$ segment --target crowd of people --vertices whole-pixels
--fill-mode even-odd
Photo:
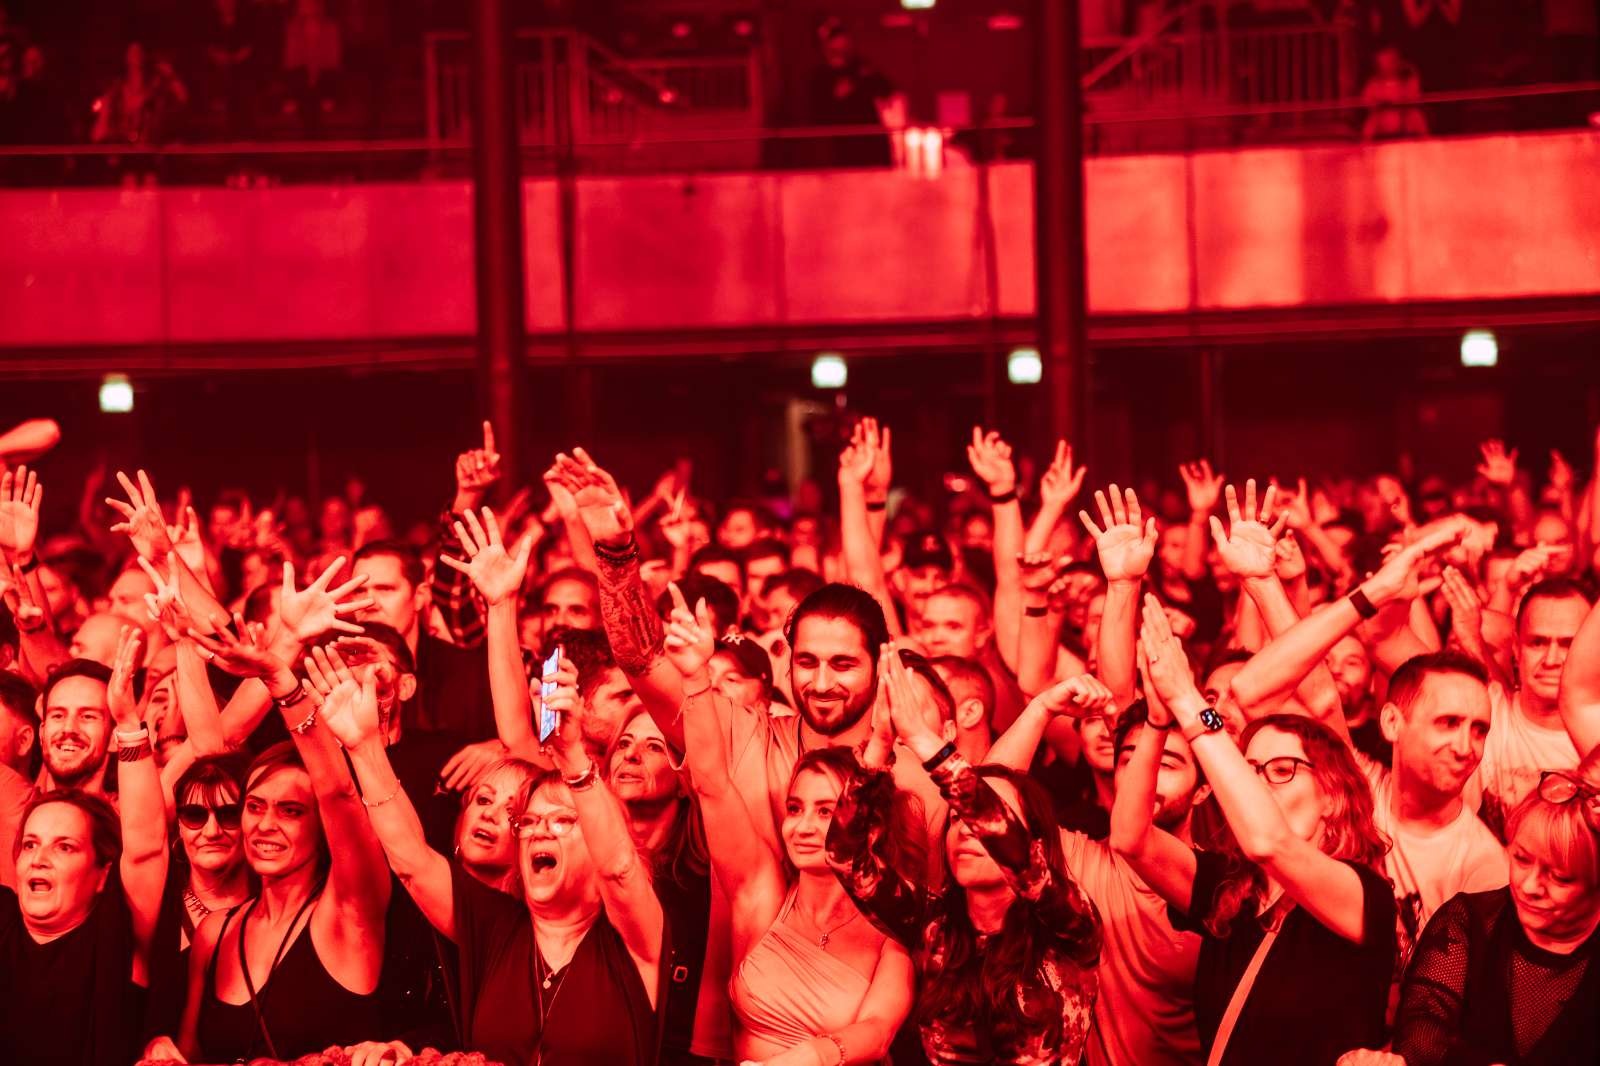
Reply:
[[[839,454],[836,497],[809,483],[789,501],[708,501],[683,462],[632,495],[583,447],[553,457],[539,493],[504,481],[492,427],[454,460],[455,491],[431,528],[396,539],[381,508],[338,496],[259,509],[237,488],[204,502],[133,468],[112,489],[55,484],[50,469],[60,430],[42,418],[0,436],[0,841],[14,857],[0,868],[0,1061],[95,1066],[158,1062],[617,1064],[1231,1064],[1552,1066],[1600,1061],[1600,550],[1600,494],[1558,453],[1534,470],[1498,440],[1482,444],[1473,479],[1229,480],[1202,458],[1160,484],[1093,489],[1065,441],[1037,467],[982,428],[966,443],[971,485],[937,509],[896,483],[891,428],[860,417]],[[75,521],[45,520],[44,489],[81,497]]]

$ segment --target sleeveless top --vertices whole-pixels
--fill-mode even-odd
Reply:
[[[460,995],[458,999],[465,1049],[511,1066],[656,1066],[659,1052],[671,946],[669,930],[664,924],[656,1007],[652,1007],[649,992],[621,936],[609,922],[603,907],[566,966],[553,973],[537,951],[532,920],[524,902],[485,886],[456,866],[452,870],[455,935],[460,952]],[[549,980],[549,989],[535,983],[534,972]]]
[[[731,1003],[742,1030],[747,1034],[786,1049],[817,1036],[842,1030],[853,1022],[869,990],[871,979],[784,923],[794,905],[796,893],[791,889],[774,924],[736,968],[730,984]]]
[[[330,976],[315,949],[308,920],[267,980],[256,991],[256,1002],[279,1059],[289,1060],[325,1049],[374,1039],[382,1027],[377,997],[352,993]],[[229,909],[207,967],[196,1033],[204,1061],[220,1063],[245,1062],[270,1054],[252,1003],[237,1005],[223,1002],[216,995],[216,968],[229,926],[245,904]]]

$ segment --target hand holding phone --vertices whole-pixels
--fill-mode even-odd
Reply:
[[[559,726],[559,714],[548,709],[546,700],[558,690],[558,684],[551,680],[560,667],[562,651],[559,644],[549,657],[541,665],[540,704],[538,711],[537,736],[541,743],[547,742]]]

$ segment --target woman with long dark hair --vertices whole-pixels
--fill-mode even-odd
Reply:
[[[1287,1055],[1311,1066],[1331,1066],[1344,1051],[1382,1044],[1386,1001],[1397,955],[1394,892],[1381,871],[1387,843],[1374,826],[1371,790],[1343,739],[1317,720],[1295,715],[1269,715],[1250,723],[1236,743],[1197,689],[1190,667],[1158,599],[1146,595],[1142,635],[1150,724],[1116,794],[1111,842],[1145,882],[1168,902],[1175,924],[1203,937],[1196,979],[1196,1022],[1211,1065],[1279,1061]],[[1159,729],[1181,727],[1231,829],[1220,851],[1196,851],[1152,823],[1155,779],[1160,756]]]
[[[684,726],[691,782],[706,819],[712,865],[731,902],[733,976],[730,991],[737,1027],[735,1043],[739,1060],[773,1066],[835,1066],[881,1062],[911,1006],[913,971],[906,949],[872,925],[832,874],[825,855],[827,829],[843,789],[858,769],[849,749],[829,747],[804,752],[789,779],[778,836],[781,851],[771,847],[772,830],[759,831],[753,812],[766,810],[766,789],[744,797],[730,779],[725,741],[710,696],[714,688],[707,665],[714,653],[713,624],[703,599],[691,614],[673,584],[674,611],[665,636],[665,654],[684,678]]]
[[[390,880],[384,873],[383,855],[330,724],[349,715],[362,692],[351,682],[325,697],[316,696],[270,648],[260,626],[246,626],[242,640],[220,630],[215,638],[197,638],[216,663],[236,675],[262,677],[293,739],[262,750],[245,773],[241,822],[246,862],[259,881],[260,892],[243,905],[209,915],[199,926],[191,954],[188,995],[177,1048],[162,1037],[147,1050],[147,1056],[216,1062],[265,1056],[282,1059],[368,1040],[382,1028],[376,992],[382,966]]]
[[[951,807],[945,838],[948,874],[942,888],[933,892],[898,874],[879,846],[894,794],[893,779],[875,756],[889,745],[874,743],[836,808],[828,836],[828,854],[843,886],[871,917],[914,953],[920,978],[917,1019],[925,1054],[933,1064],[1078,1062],[1092,1017],[1101,934],[1095,910],[1067,873],[1052,802],[1041,786],[1022,773],[996,765],[971,766],[930,724],[938,719],[897,654],[882,655],[886,715],[900,741],[923,761]]]

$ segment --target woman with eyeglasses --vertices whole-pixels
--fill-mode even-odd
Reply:
[[[1510,886],[1495,891],[1459,894],[1438,910],[1422,933],[1404,979],[1391,1052],[1365,1051],[1346,1055],[1341,1066],[1441,1066],[1458,1063],[1552,1066],[1600,1061],[1600,818],[1600,748],[1576,772],[1545,771],[1536,791],[1510,812],[1506,825],[1510,871]]]
[[[1231,834],[1219,852],[1196,851],[1151,823],[1160,745],[1140,744],[1115,797],[1112,840],[1140,877],[1168,902],[1175,926],[1202,936],[1195,988],[1195,1018],[1210,1066],[1285,1061],[1330,1066],[1346,1051],[1383,1043],[1386,1000],[1396,958],[1396,904],[1381,862],[1387,845],[1375,828],[1370,788],[1342,738],[1321,723],[1303,716],[1269,715],[1249,724],[1236,743],[1199,692],[1184,653],[1158,600],[1147,595],[1143,612],[1143,662],[1152,727],[1182,729],[1227,821]]]
[[[242,784],[246,763],[244,755],[232,754],[199,758],[178,778],[174,790],[177,835],[160,916],[156,929],[151,999],[146,1013],[148,1035],[176,1032],[181,1021],[190,947],[197,929],[211,913],[228,910],[244,902],[254,893],[252,874],[244,859],[241,828]]]
[[[582,746],[575,666],[565,661],[549,679],[558,687],[544,704],[560,721],[546,748],[557,770],[536,776],[523,802],[511,809],[509,825],[516,837],[520,898],[498,891],[427,846],[418,816],[390,766],[379,733],[376,701],[366,686],[347,712],[329,718],[329,726],[349,753],[369,815],[390,866],[429,922],[460,949],[458,1006],[464,1047],[516,1066],[579,1066],[591,1063],[650,1066],[659,1052],[666,926],[647,868],[632,840],[619,803]]]

